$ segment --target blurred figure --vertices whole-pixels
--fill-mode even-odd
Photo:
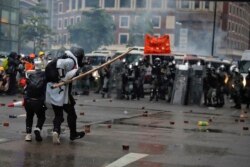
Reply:
[[[250,67],[248,70],[248,73],[245,79],[246,79],[246,84],[244,90],[244,92],[246,100],[246,108],[249,109],[250,101]]]
[[[161,62],[160,58],[156,58],[153,65],[152,70],[152,86],[150,94],[150,101],[151,101],[155,98],[157,102],[160,96],[159,92],[161,87]]]
[[[217,96],[218,101],[217,103],[217,107],[223,107],[225,102],[224,101],[224,97],[225,89],[226,85],[225,82],[227,75],[225,71],[225,67],[226,66],[222,65],[218,68],[218,81]]]
[[[8,69],[6,71],[7,75],[8,73],[9,79],[9,87],[7,93],[9,95],[13,95],[17,93],[17,83],[16,79],[17,73],[17,68],[19,64],[18,57],[17,53],[15,52],[11,52],[9,56],[8,57]]]
[[[237,68],[236,67],[234,71],[233,82],[232,91],[233,99],[235,103],[235,105],[230,108],[242,109],[241,108],[241,97],[243,90],[243,76],[239,73],[239,69]]]
[[[101,92],[103,99],[107,93],[107,97],[108,95],[108,91],[110,91],[109,88],[111,87],[109,87],[111,75],[111,66],[109,65],[106,66],[101,69],[101,74],[103,77],[103,81],[102,90]]]
[[[5,94],[9,87],[9,79],[8,74],[7,76],[4,69],[1,65],[0,68],[0,94]]]

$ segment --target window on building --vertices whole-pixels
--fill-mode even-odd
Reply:
[[[160,23],[161,21],[161,17],[159,16],[152,16],[152,23],[154,28],[160,28],[161,27]]]
[[[120,16],[120,20],[119,27],[122,28],[129,28],[129,16]]]
[[[131,0],[121,0],[120,3],[120,8],[130,8],[131,6]]]
[[[125,34],[121,33],[119,35],[119,44],[127,44],[128,42],[128,34],[124,33]]]
[[[1,13],[1,22],[4,23],[10,23],[9,11],[3,9]]]
[[[11,21],[11,24],[18,24],[18,19],[17,14],[18,16],[17,11],[16,12],[15,10],[11,12],[10,21],[11,19],[10,23]]]
[[[176,0],[167,0],[167,8],[176,8]]]
[[[58,19],[58,29],[61,29],[62,27],[62,19]]]
[[[0,34],[1,34],[0,38],[5,39],[9,39],[10,37],[10,25],[8,24],[1,24],[0,29],[1,27]]]
[[[11,44],[11,48],[12,52],[14,49],[15,51],[18,50],[18,43],[17,42],[13,42],[12,40]]]
[[[136,0],[136,8],[146,8],[147,2],[146,0]]]
[[[104,5],[105,8],[114,8],[115,6],[115,0],[105,0]]]
[[[71,4],[72,10],[75,10],[76,8],[76,0],[71,0]]]
[[[162,6],[162,0],[155,0],[151,1],[151,8],[161,8]]]
[[[81,16],[77,16],[76,19],[76,23],[79,23],[81,20]]]
[[[205,1],[205,9],[209,9],[209,4],[211,3],[209,1]]]
[[[99,7],[99,0],[85,0],[85,7]]]
[[[181,8],[189,8],[189,1],[181,1]]]
[[[64,29],[66,29],[68,25],[68,18],[65,18],[64,21]]]
[[[11,6],[14,7],[18,8],[19,6],[19,1],[21,0],[12,0],[11,3],[12,1]],[[6,0],[5,1],[6,3]]]
[[[63,37],[63,44],[66,44],[67,42],[67,34],[64,34]]]
[[[18,38],[18,30],[17,26],[11,26],[11,38],[12,40],[16,40],[17,42]]]
[[[78,9],[81,9],[82,7],[82,0],[78,0]]]
[[[70,25],[74,25],[74,17],[71,17],[70,20]]]
[[[200,2],[199,1],[195,1],[194,7],[196,8],[194,9],[199,9],[200,7]]]
[[[59,3],[58,4],[58,12],[61,13],[63,12],[63,3],[61,2]]]

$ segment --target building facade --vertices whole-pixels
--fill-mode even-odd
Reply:
[[[18,52],[19,50],[18,40],[19,32],[19,0],[0,0],[0,52],[4,54],[8,54],[12,51]]]
[[[220,50],[220,53],[226,55],[230,58],[235,59],[239,59],[242,54],[243,51],[246,50],[250,49],[250,3],[248,2],[233,2],[235,3],[230,2],[226,2],[223,4],[222,23],[222,31],[227,32],[224,38],[224,42]]]
[[[94,7],[99,7],[105,10],[112,15],[116,26],[116,30],[114,34],[115,38],[115,44],[126,44],[130,37],[129,31],[132,24],[144,14],[150,13],[151,20],[154,27],[153,30],[155,36],[166,34],[170,35],[172,50],[193,53],[200,55],[226,56],[233,58],[230,55],[240,56],[243,50],[249,48],[249,3],[244,4],[235,2],[219,2],[209,1],[165,0],[91,0],[58,0],[53,2],[53,11],[52,15],[53,19],[51,23],[51,28],[57,32],[52,43],[53,48],[65,47],[69,47],[72,45],[69,40],[69,34],[67,30],[68,26],[76,24],[82,20],[81,12],[87,11]],[[238,11],[242,11],[242,15],[233,14]],[[234,27],[238,21],[241,26]]]

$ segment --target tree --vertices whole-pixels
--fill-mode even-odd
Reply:
[[[45,23],[45,21],[49,18],[46,16],[48,12],[44,5],[40,2],[36,4],[36,6],[31,7],[27,13],[23,14],[22,14],[25,19],[23,20],[23,24],[20,25],[20,39],[21,45],[23,45],[31,41],[33,42],[33,52],[36,53],[37,49],[41,50],[43,49],[44,41],[47,37],[48,38],[52,31],[51,30]]]
[[[111,16],[102,9],[98,8],[94,8],[89,11],[83,12],[83,17],[82,21],[78,23],[73,26],[70,26],[68,29],[70,33],[70,40],[71,42],[83,47],[87,53],[94,50],[103,45],[109,45],[113,43],[114,41],[114,35],[115,25],[113,20]]]
[[[144,44],[144,35],[147,34],[153,34],[153,25],[150,18],[150,14],[145,14],[147,15],[142,15],[137,19],[136,20],[131,26],[130,30],[129,31],[130,37],[128,43],[131,46],[143,46]]]

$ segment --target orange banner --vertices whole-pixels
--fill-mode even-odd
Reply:
[[[151,36],[148,34],[145,35],[144,53],[145,54],[167,54],[171,53],[170,44],[170,40],[169,35],[165,35],[158,37]]]

